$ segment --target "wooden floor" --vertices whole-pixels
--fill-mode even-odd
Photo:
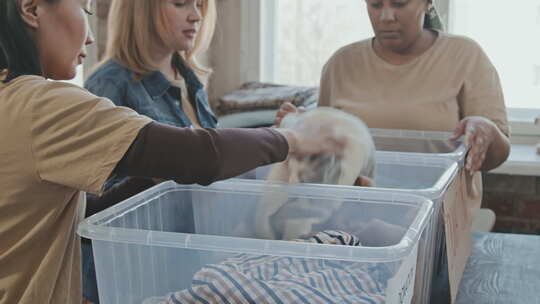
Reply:
[[[457,299],[457,304],[540,304],[540,236],[490,233],[475,233],[473,239],[473,251],[466,268]]]

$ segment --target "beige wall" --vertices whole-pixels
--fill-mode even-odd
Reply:
[[[218,18],[215,35],[208,55],[210,66],[214,69],[214,73],[211,78],[208,91],[210,100],[213,106],[218,98],[238,87],[241,83],[240,61],[241,31],[241,0],[222,0],[217,2],[218,10]]]

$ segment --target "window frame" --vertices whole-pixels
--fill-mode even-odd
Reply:
[[[275,45],[276,39],[276,28],[271,20],[275,20],[277,4],[275,0],[241,0],[241,23],[240,68],[240,78],[242,82],[253,81],[263,81],[272,82],[275,75],[275,57],[272,55],[276,49]]]

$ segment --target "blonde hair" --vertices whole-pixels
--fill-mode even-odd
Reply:
[[[157,69],[153,63],[149,46],[153,43],[160,43],[169,47],[171,43],[168,39],[169,28],[163,13],[163,8],[166,0],[113,0],[108,17],[108,34],[105,52],[99,66],[111,59],[115,60],[138,75],[143,76],[151,73]],[[197,56],[207,51],[214,33],[215,25],[217,16],[215,0],[204,0],[201,11],[202,23],[195,40],[194,46],[191,50],[178,52],[184,63],[196,73],[204,84],[213,70],[203,66],[197,61]]]

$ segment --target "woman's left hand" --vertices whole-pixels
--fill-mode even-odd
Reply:
[[[289,102],[285,102],[285,103],[281,105],[276,115],[274,122],[274,127],[279,128],[283,119],[287,114],[292,113],[303,113],[306,111],[304,107],[303,106],[297,107],[293,105],[293,104]]]
[[[482,167],[486,158],[486,154],[492,143],[496,138],[498,130],[496,125],[491,120],[478,116],[471,116],[463,119],[457,126],[451,139],[454,140],[463,135],[465,136],[464,141],[465,145],[469,148],[469,150],[465,164],[465,168],[472,173],[480,170]]]

